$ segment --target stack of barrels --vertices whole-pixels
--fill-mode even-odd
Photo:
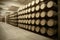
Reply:
[[[18,26],[18,13],[16,12],[13,13],[8,15],[7,18],[7,23],[8,23],[14,26]]]
[[[57,32],[58,26],[58,22],[57,24],[58,20],[58,8],[57,7],[58,3],[57,5],[57,0],[37,0],[33,1],[30,3],[26,5],[20,10],[19,10],[18,14],[17,12],[14,12],[14,13],[7,16],[7,23],[12,24],[10,25],[18,26],[19,27],[27,30],[41,35],[52,38],[57,38],[57,34],[58,30]]]

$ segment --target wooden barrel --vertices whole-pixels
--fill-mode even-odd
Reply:
[[[28,22],[28,20],[26,20],[26,25]]]
[[[49,1],[47,4],[47,8],[52,8],[50,7],[56,6],[56,3],[52,1]]]
[[[40,7],[39,6],[38,4],[36,7],[36,11],[38,11]]]
[[[31,12],[31,8],[30,9],[29,7],[28,12]]]
[[[33,25],[35,22],[34,18],[31,22]]]
[[[31,24],[31,20],[28,20],[28,24]]]
[[[44,27],[43,26],[40,30],[41,34],[45,34],[46,32],[46,28]]]
[[[31,18],[31,14],[28,14],[28,18]]]
[[[34,12],[35,11],[35,7],[32,7],[32,10],[30,11]]]
[[[36,14],[36,18],[39,18],[40,14],[38,11]]]
[[[27,14],[27,10],[26,8],[26,12]]]
[[[38,18],[35,23],[37,24],[35,25],[39,25],[40,21]]]
[[[39,32],[40,28],[40,27],[37,26],[35,29],[36,32]]]
[[[55,30],[51,28],[50,27],[47,31],[47,34],[50,36],[52,36],[56,34],[56,30]]]
[[[55,11],[51,10],[50,9],[47,13],[47,16],[50,17],[56,16],[57,14]]]
[[[26,15],[26,18],[28,18],[28,15]]]
[[[32,1],[31,5],[33,6],[35,3],[35,1]]]
[[[55,20],[51,19],[50,18],[47,22],[47,25],[50,27],[54,26],[54,24],[55,26],[57,22]]]
[[[35,30],[35,26],[32,26],[31,30],[34,31]]]
[[[42,11],[41,14],[41,18],[45,17],[46,16],[46,12],[44,11]]]
[[[31,25],[30,26],[29,24],[28,29],[31,30]]]
[[[30,17],[34,18],[35,17],[35,13],[32,13],[32,16]]]
[[[46,5],[45,3],[41,3],[40,8],[40,9],[44,10],[42,9],[45,9]]]
[[[35,0],[36,4],[38,4],[40,0],[36,0],[36,2]]]
[[[46,23],[46,20],[44,19],[42,19],[40,23],[43,27]]]
[[[30,3],[26,6],[30,7],[31,5],[31,3]]]
[[[27,24],[25,29],[28,29],[28,25]]]

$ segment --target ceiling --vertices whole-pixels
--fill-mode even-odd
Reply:
[[[0,0],[0,13],[4,13],[3,14],[8,11],[14,11],[19,10],[17,9],[25,6],[25,5],[34,0]],[[12,7],[13,7],[13,8],[12,9]]]
[[[5,1],[3,2],[8,1],[20,2],[18,3],[22,4],[26,4],[34,0],[0,0],[0,2]]]

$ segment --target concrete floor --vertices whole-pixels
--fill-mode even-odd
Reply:
[[[31,32],[27,31],[23,29],[21,29],[17,27],[15,27],[6,23],[0,22],[0,40],[52,40],[52,39],[44,37],[45,36],[41,36]]]

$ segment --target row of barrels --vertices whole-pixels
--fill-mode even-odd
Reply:
[[[44,11],[40,12],[42,13],[38,12],[30,13],[29,14],[19,15],[18,19],[25,19],[36,18],[52,18],[57,16],[57,12],[53,10],[49,10],[48,12]]]
[[[57,38],[56,34],[57,35],[58,24],[57,26],[58,22],[58,17],[57,13],[58,15],[57,10],[57,1],[55,0],[36,0],[34,1],[33,1],[26,5],[17,12],[14,13],[10,15],[8,15],[7,20],[8,23],[12,25],[17,26],[21,28],[25,29],[38,34],[42,35],[46,37],[46,36],[52,38]]]
[[[45,35],[48,34],[46,35],[51,37],[55,35],[57,31],[56,29],[49,28],[45,28],[43,25],[43,27],[30,25],[20,24],[18,24],[19,27],[25,29],[26,29],[30,31],[34,32]]]
[[[47,36],[53,38],[57,38],[56,33],[57,35],[57,30],[58,26],[57,23],[58,25],[57,21],[58,23],[58,18],[57,13],[58,15],[57,11],[58,7],[57,9],[57,1],[55,0],[37,0],[33,1],[26,5],[21,9],[19,10],[18,15],[18,27],[31,31],[38,34],[43,35],[47,37]]]
[[[45,26],[46,25],[50,27],[56,26],[57,22],[57,20],[51,19],[48,20],[44,19],[41,20],[39,19],[34,20],[36,19],[30,19],[28,20],[18,20],[18,23],[24,24],[28,24],[37,25]]]
[[[18,17],[17,14],[18,16],[17,12],[13,12],[13,13],[8,15],[6,19],[7,19],[7,23],[13,25],[14,26],[18,26],[17,22],[19,21],[17,21]]]

